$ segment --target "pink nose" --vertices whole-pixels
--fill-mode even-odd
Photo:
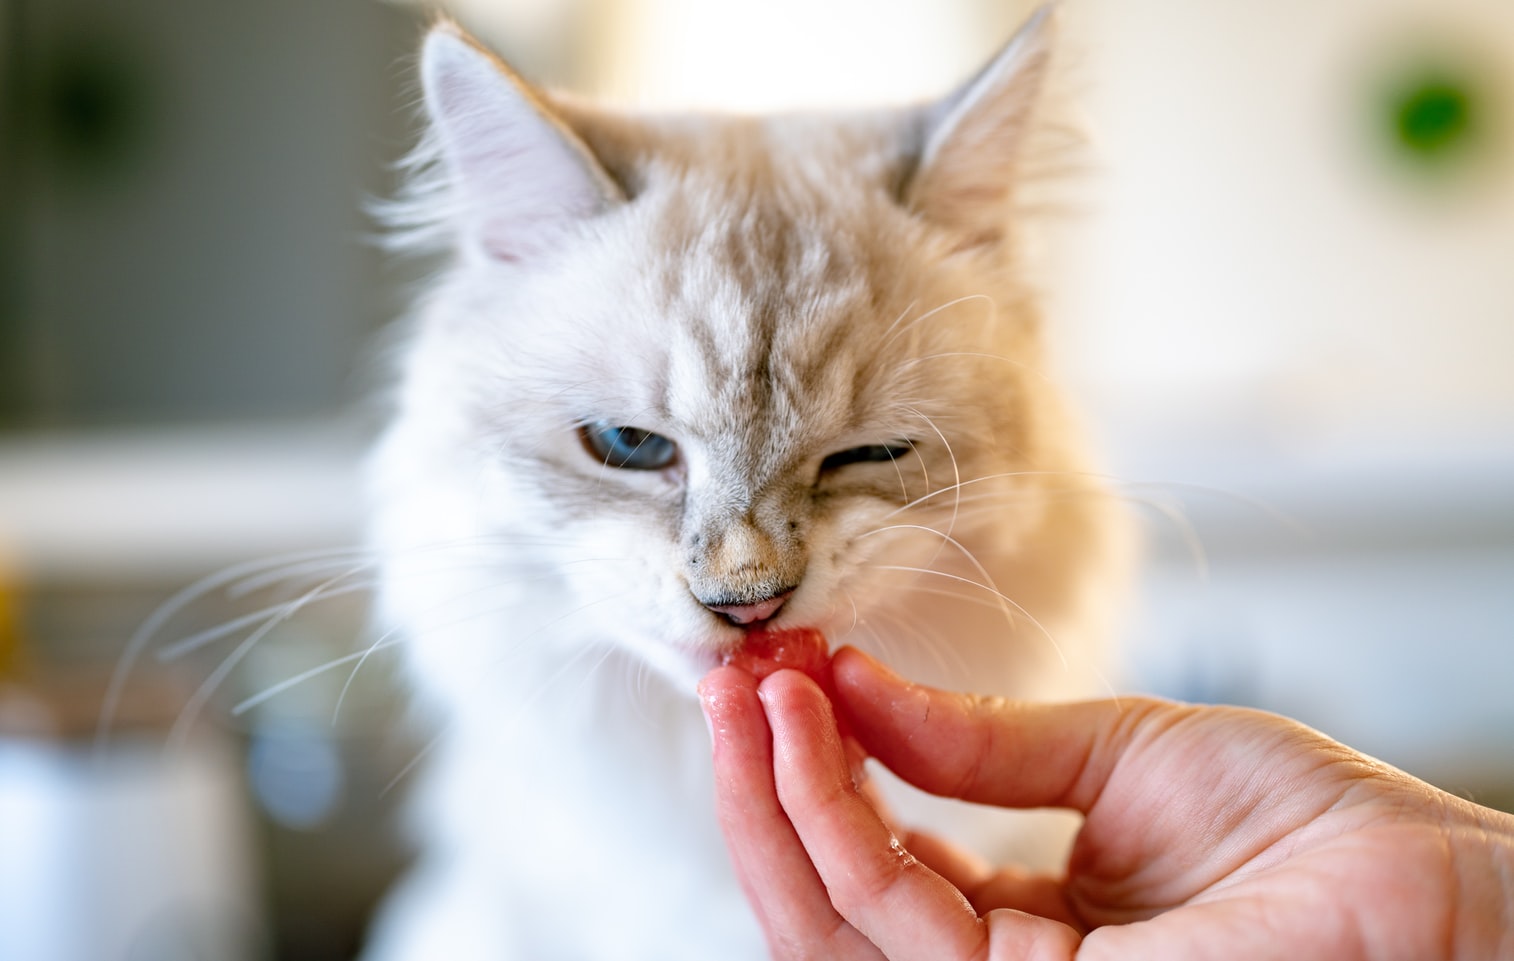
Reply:
[[[748,604],[705,604],[709,610],[726,616],[734,624],[742,626],[766,620],[774,616],[792,594],[792,589],[761,601]]]

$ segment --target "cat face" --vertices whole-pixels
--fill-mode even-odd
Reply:
[[[701,119],[619,117],[532,91],[485,53],[444,25],[428,38],[423,71],[440,161],[436,167],[455,264],[427,303],[410,354],[399,428],[413,456],[451,463],[454,490],[469,501],[463,529],[479,537],[530,539],[534,563],[562,596],[573,632],[629,646],[647,663],[688,686],[754,624],[819,626],[834,637],[879,619],[918,571],[981,570],[984,554],[1014,552],[1042,521],[1042,476],[1071,466],[1053,433],[1058,400],[1041,373],[1036,320],[1016,281],[1006,228],[1010,175],[1043,55],[1034,31],[1020,38],[967,88],[937,105],[915,110],[829,118]]]

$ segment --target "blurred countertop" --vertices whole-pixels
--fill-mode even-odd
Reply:
[[[228,565],[274,554],[355,544],[360,539],[363,497],[362,460],[372,429],[350,418],[305,422],[0,436],[0,564],[25,582],[131,582],[191,580]]]

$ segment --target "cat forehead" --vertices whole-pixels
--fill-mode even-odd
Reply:
[[[861,429],[883,432],[901,397],[933,368],[907,366],[922,331],[933,341],[950,328],[940,325],[911,325],[908,318],[965,293],[955,268],[944,265],[931,231],[901,205],[896,191],[906,162],[897,122],[816,118],[657,120],[643,130],[616,119],[569,118],[626,189],[626,200],[587,225],[582,243],[531,282],[529,298],[517,302],[510,339],[543,361],[520,385],[571,407],[564,416],[606,418],[771,455]]]
[[[665,401],[671,418],[695,425],[764,424],[770,430],[839,429],[860,419],[867,382],[876,377],[880,354],[875,337],[899,311],[900,273],[887,245],[867,235],[879,227],[861,206],[792,203],[792,198],[760,192],[695,187],[680,191],[649,219],[653,234],[646,247],[650,321],[642,327],[661,334],[656,350],[666,351]]]
[[[645,122],[642,127],[611,126],[612,137],[588,135],[614,175],[626,188],[637,227],[646,233],[644,249],[664,257],[663,277],[673,291],[682,279],[701,276],[678,267],[697,264],[706,276],[719,275],[757,296],[801,296],[826,285],[854,284],[878,273],[891,248],[881,240],[908,222],[897,196],[910,161],[899,118],[815,117],[671,119]]]
[[[657,299],[656,309],[702,331],[703,336],[717,344],[780,352],[791,349],[793,339],[808,341],[828,328],[854,323],[858,315],[886,298],[892,276],[890,250],[865,236],[870,219],[863,210],[818,206],[798,211],[788,209],[769,194],[692,190],[677,193],[647,218],[643,265]]]

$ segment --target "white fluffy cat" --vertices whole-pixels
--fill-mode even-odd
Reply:
[[[407,665],[437,733],[414,788],[419,862],[386,904],[368,949],[371,961],[761,958],[764,944],[730,871],[712,805],[708,738],[693,691],[698,678],[756,622],[815,626],[933,684],[1015,696],[1062,697],[1098,692],[1096,648],[1118,577],[1119,513],[1090,474],[1045,366],[1037,311],[1016,262],[1012,187],[1049,54],[1041,13],[969,84],[934,105],[856,114],[759,118],[625,115],[533,89],[450,24],[437,25],[425,40],[422,69],[432,159],[410,203],[416,235],[448,245],[450,264],[423,300],[403,352],[396,418],[373,458],[374,540],[382,556],[382,616],[404,632]],[[903,814],[1002,854],[990,835],[1007,829],[956,806],[900,798]]]

